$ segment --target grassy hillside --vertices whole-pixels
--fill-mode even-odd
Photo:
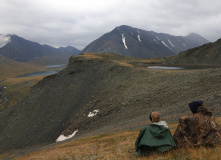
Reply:
[[[213,109],[216,116],[220,116],[221,93],[220,72],[221,68],[194,70],[168,71],[169,70],[152,70],[142,66],[148,63],[156,63],[161,60],[157,59],[153,62],[149,60],[143,60],[135,58],[119,56],[114,54],[102,54],[90,53],[88,54],[71,57],[68,66],[57,74],[46,77],[32,88],[30,94],[5,113],[0,115],[1,120],[0,125],[3,129],[0,133],[0,139],[3,143],[0,144],[0,151],[4,152],[8,150],[35,145],[39,145],[54,142],[60,134],[69,135],[78,128],[77,138],[90,136],[108,132],[114,133],[126,130],[132,130],[141,127],[146,121],[146,115],[154,110],[158,110],[167,121],[177,121],[180,116],[190,114],[188,107],[188,102],[195,100],[203,100],[209,109]],[[87,116],[91,111],[99,109],[97,116],[90,118]]]
[[[24,75],[22,74],[30,73],[38,71],[42,71],[46,70],[44,66],[37,65],[35,64],[31,64],[19,62],[12,60],[0,55],[0,79],[4,79],[10,77],[15,77],[19,75]]]
[[[3,103],[2,104],[3,100],[0,96],[0,111],[2,111],[14,105],[20,100],[24,97],[29,94],[30,91],[32,86],[33,86],[38,82],[43,79],[43,76],[27,77],[17,77],[17,76],[35,72],[39,72],[49,70],[43,65],[47,64],[51,64],[49,62],[50,58],[51,60],[54,58],[43,57],[38,59],[34,62],[35,61],[28,63],[18,62],[0,55],[0,86],[5,86],[6,88],[4,94],[1,96],[4,98],[8,98],[6,99],[8,100]],[[68,59],[67,56],[66,59]]]
[[[134,144],[139,132],[139,129],[130,131],[125,131],[118,133],[113,134],[107,133],[99,134],[99,135],[82,138],[64,143],[51,146],[47,146],[43,148],[35,148],[39,151],[33,151],[36,149],[19,151],[12,153],[7,153],[0,155],[0,158],[13,158],[16,160],[78,160],[99,160],[97,159],[104,160],[136,160],[134,159],[142,160],[146,159],[153,160],[159,159],[175,160],[193,160],[197,159],[206,160],[210,159],[215,160],[220,160],[221,145],[214,148],[208,148],[204,147],[194,148],[191,147],[175,149],[163,154],[153,153],[147,157],[136,158]],[[178,124],[179,123],[168,123],[169,127],[172,134],[173,134]],[[221,118],[216,118],[217,122],[221,125]]]
[[[12,60],[0,55],[0,85],[6,87],[5,91],[2,97],[7,98],[7,101],[3,102],[0,98],[0,111],[2,111],[14,105],[25,96],[29,93],[32,86],[34,85],[44,77],[17,77],[17,76],[25,74],[35,72],[44,71],[47,69],[43,66],[32,63],[25,63],[19,62]]]
[[[166,63],[172,64],[191,65],[216,65],[221,66],[221,39],[220,39],[213,43],[211,43],[205,44],[201,46],[184,51],[175,56],[170,56],[165,58]]]
[[[2,97],[8,98],[7,99],[7,101],[0,103],[0,111],[2,111],[16,104],[16,103],[27,95],[28,95],[32,87],[38,82],[43,79],[43,76],[37,76],[35,77],[25,77],[9,78],[5,78],[4,81],[0,82],[0,85],[5,86],[6,88],[4,93]]]

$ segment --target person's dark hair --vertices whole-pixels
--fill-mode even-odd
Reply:
[[[200,101],[194,101],[190,103],[189,102],[189,107],[192,113],[197,113],[198,106],[199,107],[203,105],[203,101],[199,100]]]
[[[150,113],[149,118],[151,122],[152,120],[151,114]]]

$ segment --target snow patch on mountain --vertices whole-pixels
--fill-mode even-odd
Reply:
[[[56,140],[56,142],[63,141],[71,138],[75,136],[75,134],[79,131],[77,130],[75,131],[70,135],[66,136],[63,135],[63,134],[59,136]]]
[[[75,130],[71,135],[65,136],[63,135],[65,134],[61,134],[56,140],[56,142],[58,142],[66,140],[71,138],[75,136],[78,131],[79,130]],[[93,117],[98,114],[99,110],[94,110],[93,112],[89,112],[89,115],[88,113],[87,117]]]
[[[99,110],[95,110],[92,112],[88,112],[90,113],[86,116],[89,117],[94,117],[96,115],[98,115],[96,114],[100,111]]]
[[[169,39],[167,39],[171,46],[174,47],[175,47]]]
[[[0,48],[1,48],[7,44],[11,42],[11,38],[10,35],[0,35]]]
[[[161,42],[168,48],[173,51],[168,45],[167,47],[167,44],[163,41]]]
[[[160,40],[160,38],[156,36],[157,39]]]
[[[158,44],[159,44],[156,40],[155,38],[154,41]]]
[[[127,44],[126,46],[126,41],[123,33],[122,35],[122,41],[123,43],[125,48],[128,49]]]
[[[138,33],[138,39],[141,43],[140,35]]]

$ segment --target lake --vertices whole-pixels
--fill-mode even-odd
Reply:
[[[40,76],[45,76],[57,73],[58,72],[65,67],[66,67],[66,64],[61,64],[57,65],[52,65],[44,66],[48,69],[56,69],[54,70],[45,71],[39,72],[35,72],[31,73],[18,76],[19,77],[25,77]]]
[[[40,72],[36,72],[23,75],[17,77],[26,77],[39,76],[44,76],[57,73],[59,71],[44,71]]]
[[[155,69],[170,70],[177,70],[192,69],[201,69],[214,68],[218,68],[218,66],[149,66],[146,68],[151,69]]]
[[[150,66],[146,68],[151,69],[158,69],[171,70],[176,70],[185,69],[182,67],[177,67],[163,66]]]
[[[67,65],[65,64],[61,64],[57,65],[50,65],[44,66],[47,68],[56,68],[65,67]]]

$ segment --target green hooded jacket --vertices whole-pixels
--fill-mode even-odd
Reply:
[[[165,121],[161,121],[157,123],[153,123],[147,126],[142,128],[137,139],[136,138],[135,147],[137,154],[137,156],[145,155],[149,153],[150,152],[155,151],[164,152],[169,150],[173,147],[176,147],[176,145],[173,139],[170,131]]]

